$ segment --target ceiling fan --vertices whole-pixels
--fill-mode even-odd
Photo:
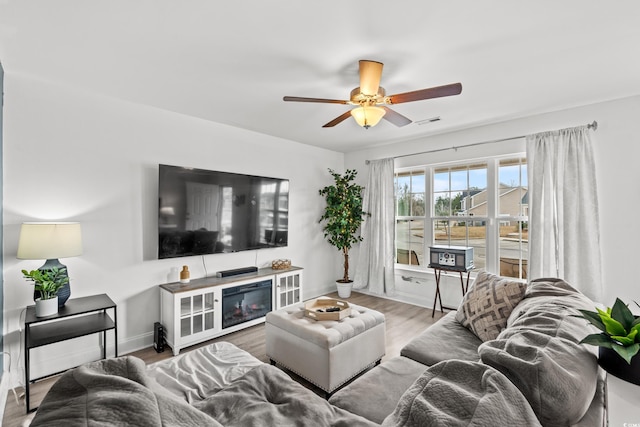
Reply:
[[[461,94],[462,88],[461,82],[387,96],[384,88],[380,85],[383,63],[369,60],[359,60],[359,66],[360,86],[352,90],[349,100],[341,100],[288,96],[284,96],[283,101],[343,104],[358,106],[326,123],[323,127],[332,127],[340,123],[352,115],[358,124],[367,129],[377,124],[383,118],[399,127],[412,123],[409,119],[386,106],[390,105]]]

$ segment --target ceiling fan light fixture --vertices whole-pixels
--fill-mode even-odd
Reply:
[[[386,112],[383,108],[374,106],[361,106],[351,110],[351,114],[357,123],[362,127],[367,129],[378,124],[385,114]]]

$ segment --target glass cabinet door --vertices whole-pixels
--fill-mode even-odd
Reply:
[[[294,272],[278,275],[278,308],[286,307],[286,306],[300,302],[302,297],[301,294],[301,272],[295,271]]]
[[[205,331],[214,329],[217,327],[215,319],[215,303],[217,300],[213,291],[208,292],[186,295],[180,298],[180,337],[187,337]]]

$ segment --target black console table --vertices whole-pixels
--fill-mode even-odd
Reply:
[[[103,338],[102,358],[106,359],[106,336],[108,330],[114,329],[115,358],[118,354],[117,345],[117,306],[105,293],[93,296],[71,299],[54,315],[43,317],[35,317],[35,305],[26,307],[25,324],[25,390],[26,410],[28,414],[38,408],[30,408],[30,397],[29,390],[30,383],[61,373],[58,372],[34,379],[30,379],[30,349],[75,338],[102,332]],[[113,320],[107,312],[108,309],[113,309]]]

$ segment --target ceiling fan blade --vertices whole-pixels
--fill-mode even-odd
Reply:
[[[342,104],[348,104],[349,102],[345,100],[335,100],[331,99],[313,98],[302,97],[288,96],[284,96],[283,99],[284,101],[303,102],[323,103]]]
[[[348,111],[322,126],[323,128],[332,127],[340,123],[350,117],[351,117],[351,111]]]
[[[377,94],[379,88],[383,65],[382,63],[376,61],[360,60],[359,63],[360,87],[360,92],[365,95],[373,96]]]
[[[452,84],[425,89],[403,93],[389,96],[388,98],[391,104],[395,104],[422,100],[456,95],[460,94],[462,90],[462,86],[461,83]]]
[[[386,120],[399,127],[401,127],[412,123],[412,121],[406,117],[389,108],[385,106],[382,106],[386,113],[383,117]]]

